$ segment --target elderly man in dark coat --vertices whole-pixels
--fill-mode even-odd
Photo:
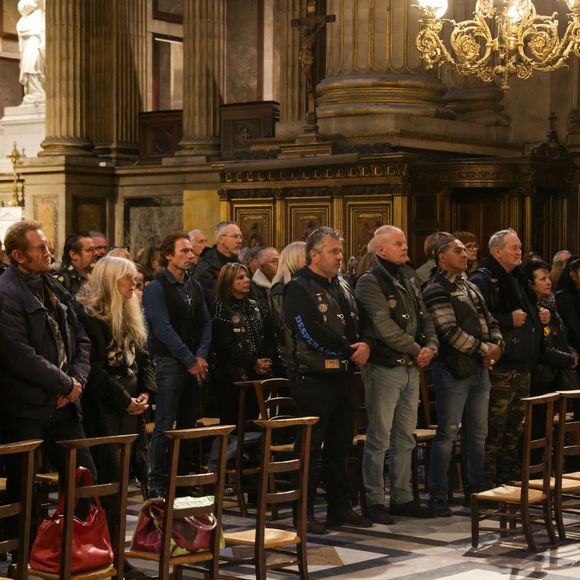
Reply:
[[[0,278],[0,416],[6,442],[14,442],[30,439],[43,439],[48,458],[64,478],[64,450],[56,441],[85,437],[80,417],[79,398],[89,372],[90,342],[76,316],[71,297],[62,286],[46,273],[50,270],[50,253],[47,240],[38,223],[23,221],[9,227],[5,237],[5,247],[12,264]],[[9,461],[7,465],[7,495],[9,500],[17,500],[20,493],[20,470],[18,461]],[[79,450],[78,463],[96,472],[88,450]]]

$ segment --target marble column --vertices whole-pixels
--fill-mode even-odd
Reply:
[[[327,28],[327,54],[326,77],[317,87],[317,110],[319,120],[351,116],[386,114],[398,114],[442,118],[453,118],[454,114],[446,108],[443,97],[447,90],[434,71],[425,72],[421,65],[415,43],[418,30],[418,12],[409,0],[327,0],[327,13],[336,15],[336,22]]]
[[[504,92],[496,86],[485,83],[475,76],[466,77],[444,66],[441,70],[441,79],[448,88],[445,100],[448,108],[455,112],[457,120],[478,123],[485,125],[509,127],[510,123],[510,117],[504,113]],[[458,22],[472,19],[475,9],[476,0],[451,0],[446,16]]]
[[[178,155],[214,155],[219,149],[219,109],[225,87],[225,48],[226,0],[185,0],[183,32],[184,36],[184,89],[183,134]]]
[[[74,156],[91,154],[92,145],[89,140],[88,73],[88,48],[87,44],[88,26],[88,3],[84,0],[50,0],[46,5],[46,137],[42,144],[44,150],[38,155],[69,155]]]
[[[138,156],[138,124],[146,81],[146,20],[147,0],[90,0],[90,12],[92,57],[91,68],[91,94],[92,98],[90,134],[95,145],[95,152],[100,156],[117,159],[132,158]]]
[[[300,33],[290,24],[293,19],[303,17],[306,13],[306,0],[278,0],[276,6],[281,18],[281,56],[280,87],[281,91],[280,102],[280,118],[282,123],[299,121],[303,122],[305,118],[306,106],[305,79],[299,58],[301,44]]]

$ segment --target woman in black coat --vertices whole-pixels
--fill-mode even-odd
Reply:
[[[542,346],[540,356],[531,375],[530,395],[534,396],[552,392],[559,389],[577,389],[579,385],[577,372],[578,362],[578,354],[569,341],[567,328],[557,310],[548,266],[544,261],[531,261],[524,266],[524,270],[530,281],[538,299],[538,307],[544,307],[550,311],[550,322],[543,329]],[[533,435],[537,437],[543,436],[545,428],[545,413],[535,409],[532,424]]]
[[[556,308],[548,265],[542,261],[532,261],[525,265],[524,269],[538,298],[538,305],[550,310],[550,322],[545,326],[540,357],[532,373],[531,395],[539,395],[559,389],[569,389],[578,388],[575,370],[578,365],[578,354],[569,341],[567,328]]]
[[[146,349],[147,333],[139,301],[135,292],[137,271],[134,264],[127,259],[107,256],[98,261],[89,280],[75,299],[84,307],[84,323],[92,344],[90,373],[83,394],[83,422],[88,437],[108,436],[135,433],[142,435],[134,444],[135,456],[139,480],[144,484],[147,480],[147,451],[143,413],[148,407],[149,394],[156,390],[153,366]],[[95,448],[94,457],[100,479],[104,482],[112,481],[120,467],[120,450],[108,446]]]
[[[290,331],[284,321],[283,310],[283,299],[285,286],[291,279],[293,274],[306,264],[306,244],[302,241],[297,241],[289,244],[281,251],[277,273],[273,280],[268,299],[271,324],[275,337],[275,341],[278,357],[281,364],[281,376],[287,376],[288,366],[291,362],[291,336]]]
[[[556,303],[558,312],[565,321],[568,329],[568,337],[573,347],[580,353],[580,257],[573,256],[568,261],[559,280],[556,295]]]
[[[250,290],[250,277],[246,267],[238,263],[228,263],[221,268],[216,287],[217,299],[213,314],[213,379],[216,388],[218,411],[222,424],[236,424],[238,415],[238,398],[239,388],[233,384],[239,381],[269,378],[272,366],[271,355],[272,341],[266,338],[267,331],[264,327],[261,314],[256,302],[248,297]]]

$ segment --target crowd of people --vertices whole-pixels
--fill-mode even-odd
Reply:
[[[0,275],[0,419],[2,443],[42,438],[46,454],[59,473],[64,473],[64,454],[57,441],[79,437],[139,433],[133,452],[133,470],[147,498],[165,497],[168,460],[167,429],[193,428],[201,416],[217,416],[223,424],[235,424],[238,416],[236,382],[278,376],[288,377],[298,415],[320,417],[312,432],[311,465],[321,464],[327,503],[326,522],[315,516],[314,504],[320,471],[310,468],[308,503],[308,532],[322,535],[328,526],[370,527],[375,523],[390,524],[398,517],[450,517],[447,474],[460,426],[463,489],[467,503],[471,494],[518,478],[523,415],[522,398],[560,388],[577,388],[580,341],[580,259],[562,249],[549,264],[532,251],[524,256],[521,241],[513,229],[500,230],[489,237],[487,254],[480,261],[479,242],[473,232],[436,232],[425,239],[426,263],[416,269],[411,266],[405,232],[392,225],[378,227],[364,256],[344,271],[341,233],[325,225],[283,248],[244,248],[240,226],[230,221],[217,224],[212,248],[201,230],[173,233],[135,258],[124,248],[109,249],[104,233],[80,232],[67,238],[61,262],[54,259],[54,250],[37,222],[23,221],[9,227],[4,240],[6,262]],[[414,447],[421,371],[430,367],[435,385],[438,426],[427,477],[430,499],[425,506],[414,501],[411,485],[411,458]],[[346,461],[354,439],[356,370],[361,372],[369,421],[361,469],[366,494],[363,513],[353,510]],[[119,466],[119,455],[80,450],[77,460],[102,481],[110,480]],[[13,459],[6,464],[8,500],[19,498],[20,465]],[[186,473],[194,467],[194,451],[185,445],[180,458],[179,473]],[[148,438],[143,415],[151,413],[154,400],[154,430]],[[389,506],[385,502],[385,461],[388,456]],[[534,430],[541,431],[541,419],[534,418]],[[118,514],[108,514],[111,527]]]

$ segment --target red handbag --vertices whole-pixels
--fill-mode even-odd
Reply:
[[[208,550],[211,543],[212,534],[217,526],[217,520],[213,514],[174,518],[171,534],[171,556],[179,556]],[[131,544],[131,550],[150,553],[159,555],[161,550],[161,535],[166,512],[164,499],[155,499],[146,501],[141,510]],[[211,496],[200,498],[178,498],[177,502],[188,499],[195,506],[201,506],[208,503],[214,503]]]
[[[106,517],[99,498],[90,498],[89,514],[83,522],[75,515],[73,519],[72,553],[71,572],[75,574],[108,566],[112,563],[114,558]],[[58,574],[60,570],[64,527],[64,498],[62,493],[54,513],[44,520],[39,527],[35,540],[32,547],[29,560],[31,568],[50,573]],[[77,486],[81,483],[85,485],[93,485],[94,481],[90,471],[83,467],[78,467],[76,473]]]

